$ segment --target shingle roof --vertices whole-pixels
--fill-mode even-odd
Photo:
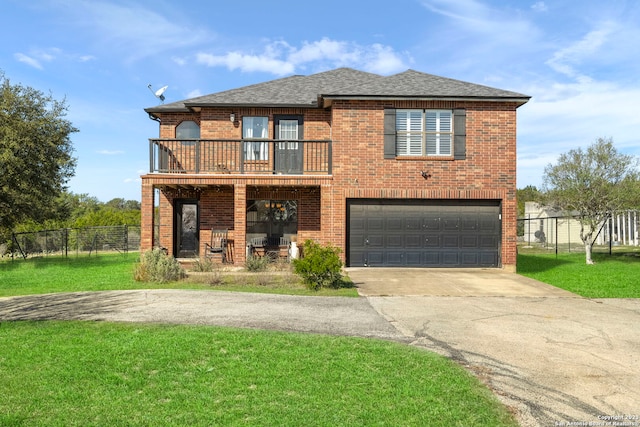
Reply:
[[[413,70],[408,70],[404,72],[373,81],[329,92],[323,93],[327,98],[344,97],[349,98],[361,96],[368,97],[435,98],[486,98],[490,99],[501,98],[529,99],[527,95],[462,81],[424,73]]]
[[[497,99],[512,100],[524,103],[530,98],[522,94],[428,74],[412,70],[386,77],[348,68],[341,68],[306,76],[297,75],[198,97],[145,109],[149,113],[162,112],[185,111],[193,107],[218,106],[307,107],[318,107],[318,100],[320,96],[327,99],[344,98],[382,98],[386,99],[411,98],[446,98]]]

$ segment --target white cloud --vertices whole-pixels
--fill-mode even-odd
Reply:
[[[391,47],[385,46],[378,44],[374,44],[371,50],[367,55],[365,67],[368,70],[376,73],[385,74],[390,74],[407,68],[404,61],[402,59]]]
[[[588,58],[592,57],[597,54],[606,42],[613,29],[613,24],[610,22],[605,22],[599,29],[589,32],[581,39],[555,52],[552,58],[545,63],[556,71],[569,77],[579,79],[589,78],[577,71],[574,66],[578,65]]]
[[[106,51],[115,51],[128,62],[154,56],[162,52],[173,50],[177,51],[206,41],[210,41],[213,36],[209,31],[187,24],[181,25],[175,13],[169,19],[154,10],[126,2],[120,5],[114,2],[98,1],[67,0],[64,4],[67,12],[78,17],[72,21],[84,30],[89,42],[94,42],[101,50],[107,45]]]
[[[353,67],[384,74],[388,74],[406,69],[406,62],[411,60],[407,54],[401,54],[394,51],[391,47],[378,44],[363,46],[356,43],[323,38],[313,42],[303,42],[302,46],[297,48],[284,41],[271,42],[265,45],[262,54],[249,54],[238,51],[230,52],[223,55],[217,55],[206,53],[197,53],[196,62],[211,67],[223,66],[231,70],[239,69],[244,72],[260,71],[280,75],[293,74],[296,70],[310,66],[317,69],[343,67]]]
[[[303,64],[311,62],[324,61],[328,60],[342,63],[356,61],[359,55],[359,49],[349,46],[348,42],[332,40],[324,38],[314,42],[303,42],[302,47],[298,49],[290,47],[291,52],[286,59],[294,64]]]
[[[631,155],[640,155],[640,137],[636,131],[640,126],[640,117],[637,113],[636,101],[640,95],[640,87],[629,87],[605,82],[583,81],[578,83],[564,84],[552,83],[533,86],[528,89],[528,93],[534,95],[530,102],[518,110],[518,188],[528,185],[540,186],[544,169],[547,164],[556,162],[559,155],[577,147],[586,147],[600,137],[611,137],[618,148]]]
[[[34,58],[21,53],[17,53],[13,55],[15,57],[17,61],[24,63],[30,66],[40,70],[44,70],[42,64],[38,60]]]
[[[186,65],[187,62],[185,58],[173,56],[171,59],[173,62],[180,66],[182,66]]]
[[[96,58],[90,55],[84,55],[70,54],[66,53],[61,49],[53,47],[54,48],[40,49],[34,49],[30,51],[28,55],[21,53],[14,54],[14,57],[19,61],[38,69],[43,70],[44,68],[43,63],[51,62],[62,59],[63,60],[68,60],[76,62],[87,62]]]
[[[244,72],[268,72],[277,75],[284,75],[292,73],[294,69],[293,65],[282,60],[273,58],[266,54],[260,55],[255,55],[245,54],[238,52],[231,52],[224,55],[215,55],[203,53],[197,53],[196,58],[198,63],[211,67],[224,66],[233,71],[237,69]]]
[[[534,25],[519,15],[488,6],[478,0],[461,0],[454,2],[447,0],[422,0],[422,5],[432,12],[443,16],[454,22],[453,29],[451,24],[446,25],[452,32],[459,33],[466,37],[472,34],[476,37],[479,33],[484,37],[481,43],[498,42],[505,45],[516,44],[529,40],[537,36],[538,32]]]
[[[190,91],[187,95],[187,99],[203,96],[204,94],[198,89],[197,89]]]
[[[548,8],[544,1],[538,1],[531,6],[531,9],[537,12],[547,12],[548,10]]]

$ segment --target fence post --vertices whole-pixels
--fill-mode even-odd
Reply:
[[[127,253],[128,253],[128,225],[125,225],[124,228],[124,252]]]
[[[556,260],[558,256],[558,254],[559,236],[558,235],[558,217],[555,217],[555,230],[556,242],[555,246]],[[569,245],[570,247],[570,244]]]

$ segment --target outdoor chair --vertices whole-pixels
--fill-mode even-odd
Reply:
[[[284,237],[257,237],[250,240],[250,245],[252,254],[259,257],[268,256],[273,259],[282,258],[289,258],[290,240]]]
[[[210,243],[205,243],[205,258],[210,259],[219,256],[221,263],[226,263],[227,249],[227,236],[228,232],[225,228],[224,230],[212,230]]]
[[[257,237],[251,239],[250,242],[251,253],[255,256],[259,257],[263,257],[266,253],[267,245],[268,245],[268,241],[267,237]]]
[[[287,258],[288,260],[290,253],[290,244],[291,246],[290,240],[284,237],[280,237],[279,239],[278,246],[278,250],[277,254],[279,258]]]

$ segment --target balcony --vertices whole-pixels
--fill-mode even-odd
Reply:
[[[190,139],[150,139],[150,173],[229,174],[255,174],[332,175],[332,140],[298,140],[292,141],[284,140]]]

